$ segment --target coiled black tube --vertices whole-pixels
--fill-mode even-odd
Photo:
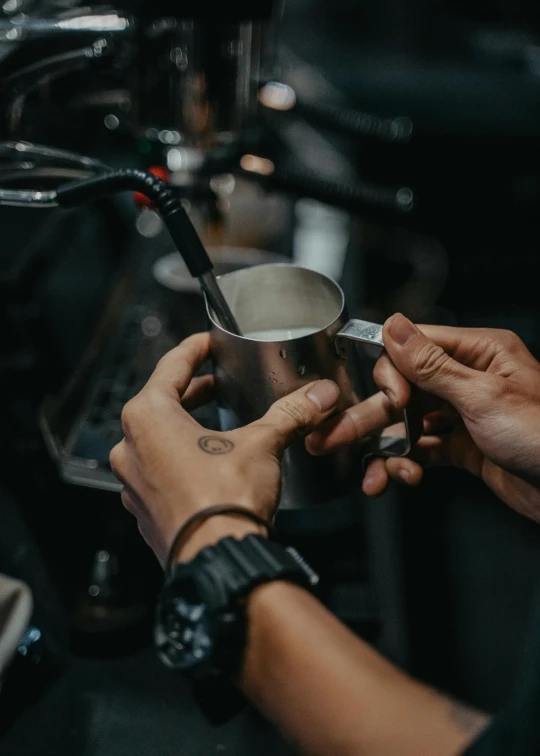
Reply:
[[[151,174],[138,169],[122,169],[106,173],[84,180],[62,185],[56,191],[58,204],[63,207],[73,207],[121,191],[137,191],[146,196],[156,205],[171,236],[174,243],[180,252],[192,276],[200,277],[212,270],[212,263],[195,229],[175,192],[161,179]]]

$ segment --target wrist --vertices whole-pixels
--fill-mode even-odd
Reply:
[[[230,536],[241,539],[250,534],[256,534],[264,536],[268,535],[265,527],[242,517],[232,514],[224,514],[210,517],[199,524],[196,528],[174,552],[172,563],[186,562],[191,560],[204,548],[215,544],[225,537]]]

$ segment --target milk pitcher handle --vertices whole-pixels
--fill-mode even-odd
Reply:
[[[377,456],[383,457],[402,456],[408,455],[422,434],[423,430],[423,417],[419,409],[415,407],[414,403],[403,411],[403,417],[406,434],[404,438],[381,435],[374,439],[374,443],[366,457]],[[383,351],[384,345],[382,336],[383,326],[358,319],[350,319],[336,335],[336,348],[340,351],[339,340],[347,339],[378,347]]]

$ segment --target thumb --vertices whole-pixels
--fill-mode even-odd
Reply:
[[[264,431],[273,449],[279,452],[283,450],[299,435],[305,435],[322,422],[334,411],[340,393],[337,384],[330,380],[319,380],[309,384],[276,401],[261,419],[251,424],[251,428],[257,428]]]
[[[386,351],[395,366],[404,377],[421,389],[451,403],[458,410],[465,408],[474,392],[478,389],[478,380],[481,376],[478,372],[454,360],[438,345],[429,339],[410,321],[399,312],[387,320],[383,328],[383,339]]]

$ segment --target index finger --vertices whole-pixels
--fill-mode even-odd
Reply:
[[[459,327],[432,325],[418,325],[418,327],[426,337],[442,348],[446,353],[462,364],[472,368],[483,370],[485,366],[477,363],[480,358],[491,358],[494,352],[495,342],[493,338],[493,329]]]
[[[210,338],[209,333],[199,333],[189,337],[161,358],[147,384],[150,387],[157,388],[171,395],[177,400],[182,397],[189,385],[193,376],[199,368],[208,358],[210,354]]]
[[[457,327],[430,325],[418,325],[418,327],[427,338],[443,348],[446,353],[458,362],[470,368],[483,372],[487,370],[493,361],[503,352],[505,356],[505,362],[512,358],[520,365],[524,365],[524,360],[536,366],[537,362],[524,343],[515,333],[504,329]]]
[[[497,346],[493,336],[492,329],[472,328],[466,328],[432,325],[418,325],[419,330],[459,363],[482,371],[486,369],[493,358]],[[373,374],[375,382],[380,389],[386,393],[393,405],[397,408],[405,408],[410,400],[410,385],[406,378],[400,373],[385,351],[376,363]]]
[[[399,419],[399,412],[396,413],[388,398],[384,394],[379,392],[356,405],[352,406],[336,417],[332,418],[309,435],[306,439],[306,447],[309,453],[315,456],[322,455],[346,445],[350,444],[359,439],[364,439],[375,432],[383,429]]]

